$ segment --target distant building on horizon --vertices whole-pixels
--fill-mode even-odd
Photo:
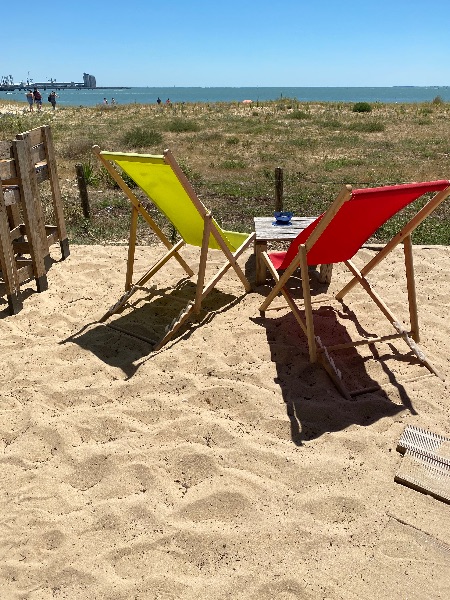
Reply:
[[[55,90],[72,89],[131,89],[128,87],[121,86],[103,87],[97,88],[96,80],[95,76],[87,73],[83,73],[83,82],[65,81],[58,81],[52,77],[48,81],[40,82],[35,81],[29,78],[25,81],[21,81],[20,83],[14,83],[12,75],[4,76],[0,76],[0,92],[8,92],[18,90],[26,90],[33,87],[37,87],[44,90],[51,89]]]
[[[89,88],[96,88],[96,80],[95,76],[85,73],[83,73],[83,79],[84,87]]]

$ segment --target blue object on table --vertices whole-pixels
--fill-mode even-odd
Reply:
[[[292,212],[287,211],[283,211],[279,212],[277,211],[273,213],[276,220],[273,224],[274,225],[291,225],[290,221],[291,221],[293,214]]]

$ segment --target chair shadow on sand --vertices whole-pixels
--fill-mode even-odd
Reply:
[[[164,336],[165,328],[172,320],[177,318],[180,312],[195,295],[196,284],[187,278],[179,281],[177,285],[161,289],[145,288],[139,297],[133,295],[133,301],[128,303],[122,313],[105,324],[97,322],[86,324],[81,330],[59,343],[64,344],[70,342],[75,343],[96,355],[102,362],[122,370],[128,379],[134,375],[141,364],[155,354],[153,350],[154,345]],[[196,320],[187,322],[176,334],[166,348],[170,347],[181,339],[188,339],[197,328],[203,326],[212,320],[216,314],[228,310],[240,301],[242,297],[224,293],[215,287],[203,302],[201,312]]]
[[[357,396],[349,401],[341,395],[324,369],[317,363],[310,363],[307,339],[285,302],[281,298],[275,302],[283,307],[282,311],[268,310],[264,317],[253,318],[255,323],[265,328],[272,359],[277,369],[276,383],[280,386],[290,423],[291,438],[295,444],[300,445],[305,441],[317,438],[326,433],[343,430],[352,425],[368,426],[385,417],[392,417],[405,410],[416,414],[406,390],[396,379],[388,365],[388,361],[418,362],[408,354],[399,353],[393,345],[383,345],[389,350],[381,354],[374,344],[366,346],[364,354],[359,354],[354,347],[333,353],[333,358],[346,383],[354,389],[379,387],[379,382],[372,379],[367,370],[367,362],[375,360],[397,392],[402,404],[396,404],[388,399],[387,395],[381,388]],[[361,337],[369,337],[375,333],[365,330],[359,323],[355,314],[344,304],[339,303],[328,296],[320,303],[314,303],[314,297],[326,293],[328,284],[321,284],[312,277],[313,310],[316,335],[320,337],[325,346],[337,343],[346,343],[351,341],[346,325],[352,323]],[[301,301],[302,297],[300,278],[293,276],[288,284],[293,298]],[[258,288],[266,296],[266,289]]]

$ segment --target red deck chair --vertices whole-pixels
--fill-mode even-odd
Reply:
[[[294,240],[286,252],[263,253],[263,259],[275,280],[276,284],[260,307],[262,315],[278,294],[282,293],[308,339],[310,362],[320,361],[342,394],[348,398],[359,393],[366,393],[367,388],[348,393],[341,379],[341,375],[329,353],[335,350],[399,338],[403,338],[417,358],[432,372],[440,376],[417,345],[419,334],[413,265],[411,233],[450,195],[450,181],[443,180],[430,182],[406,184],[374,188],[352,190],[351,186],[345,186],[328,210],[320,216]],[[308,265],[329,264],[343,262],[353,274],[351,281],[335,296],[340,301],[358,282],[397,331],[391,335],[371,338],[334,346],[324,347],[319,339],[315,337],[312,309]],[[411,329],[407,331],[366,279],[367,274],[400,243],[404,245],[405,264]],[[436,193],[361,271],[350,260],[376,230],[399,211],[427,193]],[[286,286],[287,281],[299,266],[301,270],[304,311],[303,315]],[[277,271],[284,271],[281,277]]]

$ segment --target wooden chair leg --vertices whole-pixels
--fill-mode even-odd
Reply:
[[[403,240],[405,263],[407,286],[410,318],[411,330],[411,336],[415,342],[419,342],[420,338],[416,296],[414,272],[412,242],[411,236],[409,235]]]
[[[262,314],[267,309],[288,281],[291,276],[298,267],[299,265],[299,261],[294,259],[278,280],[276,284],[261,305],[259,310]],[[269,266],[270,259],[269,259],[263,254],[267,266]]]
[[[132,205],[132,209],[130,230],[129,243],[125,287],[126,292],[130,290],[132,286],[133,273],[134,267],[135,252],[136,240],[138,217],[138,211],[134,205]]]
[[[257,241],[255,244],[255,254],[256,272],[255,285],[258,286],[263,284],[266,280],[267,270],[265,262],[264,263],[263,253],[267,251],[267,242],[263,242]]]
[[[204,226],[200,259],[195,300],[194,311],[197,315],[200,313],[203,294],[203,288],[206,270],[207,257],[209,244],[209,240],[211,229],[212,217],[209,211],[204,218]]]
[[[313,319],[309,276],[306,247],[304,245],[300,245],[299,250],[299,256],[301,271],[305,315],[310,361],[315,363],[317,360],[317,350],[315,338],[314,325]]]

